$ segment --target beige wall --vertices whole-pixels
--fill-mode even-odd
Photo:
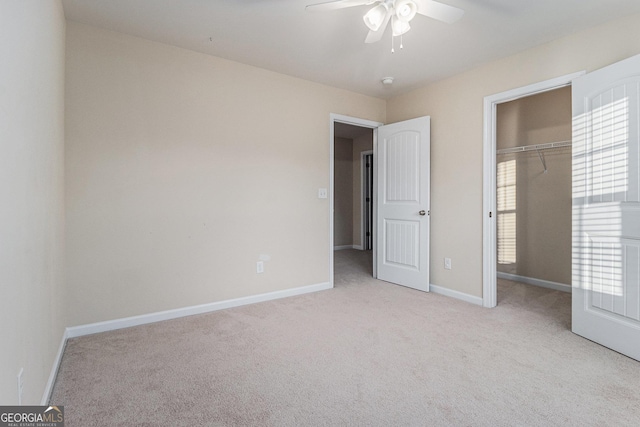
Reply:
[[[385,122],[385,101],[158,43],[67,22],[66,145],[67,271],[70,326],[183,307],[308,285],[328,282],[329,211],[328,199],[317,199],[317,189],[329,186],[329,113],[334,113]],[[269,255],[264,274],[256,275],[256,263],[261,254]]]
[[[387,104],[387,123],[427,115],[431,116],[431,190],[431,283],[478,297],[482,296],[482,219],[483,97],[582,70],[592,71],[640,52],[640,14],[608,23],[484,65],[475,69],[390,99]],[[443,270],[443,257],[452,257],[453,270]]]
[[[354,214],[353,207],[353,171],[354,167],[353,148],[353,140],[344,138],[335,138],[334,153],[334,246],[350,246],[354,244],[352,240],[354,224],[353,218]]]
[[[64,189],[63,184],[65,19],[60,1],[21,0],[0,2],[0,62],[0,178],[0,326],[0,405],[14,405],[18,403],[17,374],[24,367],[23,404],[39,405],[64,331],[62,317],[64,270]]]
[[[353,184],[353,245],[358,246],[362,245],[362,202],[362,183],[363,173],[361,165],[361,153],[365,151],[369,151],[373,149],[373,130],[369,130],[362,135],[360,135],[353,140],[353,176],[352,180]]]
[[[516,230],[516,263],[498,264],[498,271],[565,284],[571,284],[571,206],[572,202],[571,175],[571,148],[561,148],[542,151],[547,168],[546,172],[536,151],[497,156],[497,162],[514,162],[516,181]],[[571,87],[566,87],[501,104],[497,108],[497,149],[571,140]]]

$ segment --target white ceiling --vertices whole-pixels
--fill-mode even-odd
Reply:
[[[640,13],[640,0],[444,0],[440,2],[464,9],[465,14],[460,21],[450,25],[422,16],[414,17],[411,30],[403,37],[404,49],[400,50],[397,37],[395,53],[391,54],[391,36],[389,30],[379,43],[365,44],[364,39],[368,31],[361,17],[371,6],[362,6],[327,12],[306,12],[305,5],[324,1],[315,0],[62,0],[67,19],[84,23],[248,64],[297,77],[382,98],[387,98],[414,88],[472,68],[480,64],[515,53],[589,27],[631,14]],[[382,86],[381,77],[392,76],[396,79],[391,87]]]

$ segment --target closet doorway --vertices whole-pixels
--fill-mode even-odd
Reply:
[[[572,109],[571,86],[559,88],[498,104],[496,112],[496,267],[498,283],[497,291],[499,301],[501,289],[505,289],[515,282],[567,292],[571,292],[572,161],[571,152],[572,124]]]
[[[497,174],[498,170],[497,139],[498,127],[497,113],[498,107],[502,104],[564,88],[569,89],[573,80],[586,74],[581,71],[488,96],[484,98],[484,109],[483,164],[483,291],[483,306],[489,308],[497,306],[497,267],[498,263],[497,236]],[[545,164],[549,175],[549,152],[535,150],[531,153],[536,156],[540,166],[538,173],[544,174]],[[535,138],[537,134],[545,134],[543,130],[531,130],[527,136]],[[532,144],[525,142],[512,142],[512,147],[525,147]],[[516,233],[515,241],[511,240],[511,244],[518,252],[518,237]],[[509,186],[504,180],[501,184],[502,191],[509,191]],[[515,256],[521,259],[524,254],[523,249]],[[502,165],[503,172],[507,173],[508,164]],[[508,214],[501,221],[509,220]],[[514,187],[518,189],[518,180]],[[514,226],[517,232],[517,221]],[[519,209],[516,201],[516,210]],[[505,210],[506,206],[500,206]]]

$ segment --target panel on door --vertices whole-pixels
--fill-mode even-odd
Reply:
[[[430,127],[430,117],[423,117],[380,127],[378,131],[378,139],[377,226],[376,240],[377,244],[377,275],[379,279],[425,291],[429,291],[429,221]]]
[[[573,83],[573,220],[572,280],[573,284],[572,330],[576,333],[640,361],[640,118],[640,55],[575,79]]]

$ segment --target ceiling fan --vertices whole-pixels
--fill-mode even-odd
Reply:
[[[392,36],[400,36],[410,30],[410,21],[418,14],[448,23],[452,23],[460,19],[464,13],[464,10],[432,0],[335,0],[306,6],[307,11],[326,11],[365,5],[375,5],[363,17],[364,22],[370,30],[364,43],[374,43],[381,39],[388,24],[391,20]]]

